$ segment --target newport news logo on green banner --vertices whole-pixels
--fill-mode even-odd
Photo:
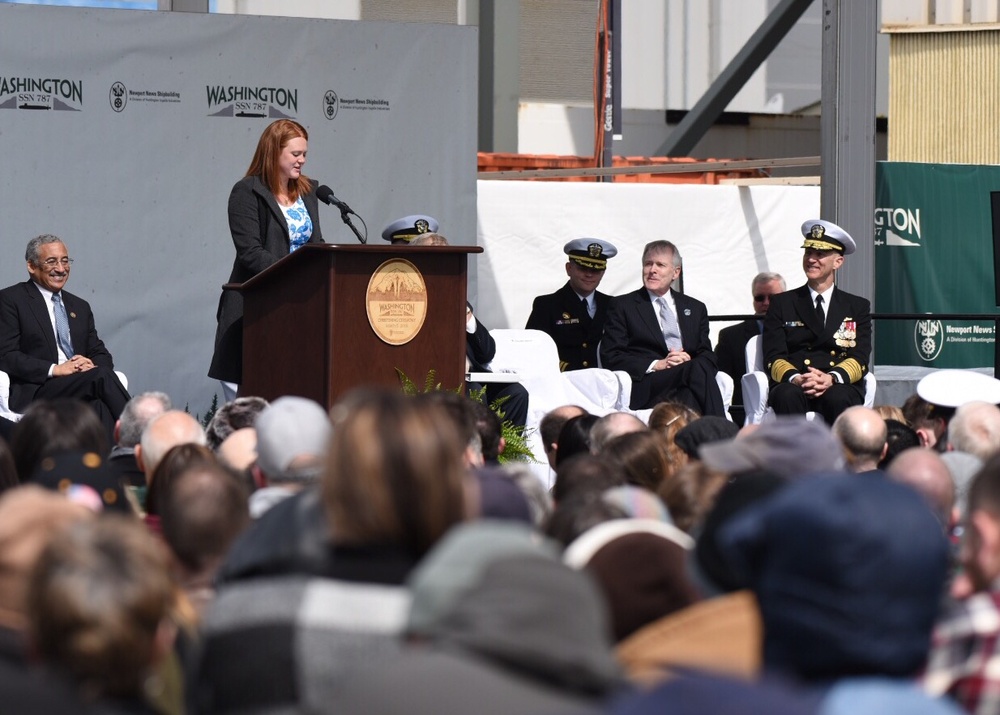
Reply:
[[[876,206],[874,218],[875,310],[879,313],[998,313],[994,279],[993,223],[990,192],[1000,192],[1000,167],[988,166],[879,162],[876,167]],[[877,364],[952,368],[985,367],[994,365],[994,322],[941,320],[930,316],[922,321],[877,320],[875,358]]]

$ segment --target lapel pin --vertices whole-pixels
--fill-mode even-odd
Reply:
[[[691,315],[691,311],[689,308],[685,308],[687,309],[684,309],[684,315],[689,317]]]
[[[70,317],[75,318],[77,317],[75,313],[76,312],[70,312]]]

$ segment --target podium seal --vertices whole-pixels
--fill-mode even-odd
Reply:
[[[404,259],[395,258],[382,263],[371,276],[366,293],[366,306],[369,323],[376,334],[382,341],[391,345],[402,345],[412,340],[422,328],[427,312],[427,293],[425,281],[415,265]]]

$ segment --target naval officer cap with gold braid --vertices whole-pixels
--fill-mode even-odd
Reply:
[[[853,238],[843,229],[834,223],[819,219],[806,220],[802,225],[801,230],[805,240],[801,248],[810,248],[818,250],[832,250],[847,256],[856,251],[856,244]]]
[[[396,220],[386,226],[382,233],[382,238],[387,241],[408,243],[418,236],[428,233],[437,233],[439,226],[438,221],[431,216],[423,215],[411,215]]]
[[[594,238],[577,238],[565,244],[564,251],[571,261],[585,268],[601,271],[605,270],[607,265],[607,259],[614,257],[617,253],[616,247],[608,242]]]

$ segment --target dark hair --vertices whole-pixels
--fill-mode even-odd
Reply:
[[[621,464],[602,456],[588,453],[579,453],[563,461],[556,470],[555,481],[552,488],[552,497],[558,503],[581,494],[594,493],[602,493],[607,489],[626,484],[625,472]]]
[[[887,431],[886,441],[887,447],[886,454],[878,464],[879,469],[885,469],[898,454],[912,447],[921,447],[920,438],[916,431],[906,424],[894,419],[885,419]]]
[[[147,514],[159,517],[172,489],[174,482],[179,474],[197,467],[211,467],[219,465],[214,452],[207,447],[191,443],[184,443],[170,448],[154,469],[148,488],[145,505]]]
[[[237,430],[253,426],[257,417],[269,404],[264,398],[253,396],[248,396],[237,398],[219,407],[205,431],[209,447],[214,450],[231,434]]]
[[[593,425],[599,418],[591,413],[574,417],[567,420],[560,431],[557,441],[556,463],[557,467],[574,454],[589,453],[590,439],[590,433]]]
[[[207,464],[192,464],[176,474],[162,501],[161,523],[164,539],[179,561],[190,571],[199,572],[211,563],[220,561],[235,539],[250,523],[247,491],[232,474],[220,466]]]
[[[384,390],[363,390],[351,393],[331,410],[333,432],[322,482],[323,499],[335,543],[353,545],[377,544],[398,546],[419,559],[444,533],[465,517],[464,480],[468,477],[464,462],[465,444],[440,404]]]
[[[604,500],[599,492],[589,491],[585,493],[578,494],[558,503],[543,528],[543,533],[558,542],[565,548],[584,532],[601,523],[615,519],[624,519],[629,517],[623,509]]]
[[[479,432],[477,428],[477,420],[476,401],[464,395],[446,390],[435,390],[430,392],[419,394],[413,398],[420,402],[434,405],[443,411],[462,443],[463,452],[471,443],[480,442],[478,449],[482,450]]]
[[[18,475],[15,463],[12,456],[11,450],[6,441],[0,438],[0,494],[9,489],[19,485]]]
[[[498,415],[489,407],[472,399],[472,411],[475,417],[475,425],[481,441],[483,458],[487,462],[494,462],[498,460],[502,435],[502,424]]]
[[[43,458],[64,451],[93,452],[104,457],[109,453],[108,439],[104,426],[91,408],[82,401],[73,399],[61,399],[47,400],[43,399],[32,402],[22,418],[14,428],[10,446],[17,473],[22,482],[29,480]]]

